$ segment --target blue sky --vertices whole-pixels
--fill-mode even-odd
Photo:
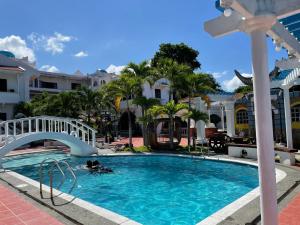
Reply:
[[[233,77],[233,70],[238,69],[244,73],[251,73],[251,65],[250,39],[246,34],[238,33],[216,39],[209,36],[203,29],[204,22],[221,14],[215,9],[213,0],[112,0],[42,0],[1,0],[2,9],[0,16],[0,49],[12,50],[19,57],[29,55],[31,60],[36,60],[38,68],[54,71],[58,70],[62,72],[73,73],[78,69],[84,73],[91,73],[98,69],[107,69],[110,65],[121,66],[131,61],[138,63],[151,58],[158,49],[160,43],[177,43],[184,42],[200,52],[199,60],[202,65],[202,71],[213,73],[219,82],[226,88],[232,88],[238,85],[237,81]],[[274,67],[275,60],[287,55],[284,51],[276,52],[273,45],[269,39],[270,69]]]

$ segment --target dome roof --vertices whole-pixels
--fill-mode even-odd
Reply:
[[[8,51],[0,51],[0,54],[5,56],[9,58],[15,58],[15,55],[12,53]]]
[[[107,71],[103,69],[98,69],[99,72],[103,73],[107,73]]]

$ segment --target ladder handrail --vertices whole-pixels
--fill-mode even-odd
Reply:
[[[63,176],[63,178],[57,188],[59,189],[63,184],[65,180],[65,175],[63,171],[60,166],[58,161],[52,158],[47,158],[43,160],[40,164],[40,168],[39,172],[40,178],[40,192],[41,198],[43,198],[43,194],[42,190],[43,188],[43,184],[44,172],[43,174],[44,163],[50,160],[53,160],[49,163],[54,163],[54,166],[55,164]]]
[[[54,169],[56,166],[61,173],[63,177],[60,183],[57,188],[58,190],[62,186],[65,181],[66,177],[60,165],[60,163],[62,163],[66,165],[73,178],[73,183],[68,193],[71,193],[76,186],[77,182],[77,178],[72,167],[70,165],[66,160],[62,160],[58,161],[52,158],[45,158],[40,164],[40,192],[41,198],[44,198],[43,193],[43,189],[42,191],[43,185],[43,178],[44,172],[43,174],[44,163],[50,160],[53,160],[49,162],[52,163],[53,163],[48,172],[48,174],[50,178],[49,182],[50,188],[50,197],[53,203],[53,175]]]
[[[66,160],[59,161],[59,162],[64,164],[68,167],[67,168],[73,177],[73,182],[72,186],[68,192],[69,193],[71,193],[76,186],[77,182],[77,178],[75,174],[73,169]],[[50,193],[51,199],[53,202],[53,171],[54,167],[53,166],[49,172],[50,180]]]

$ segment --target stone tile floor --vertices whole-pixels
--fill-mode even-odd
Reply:
[[[280,213],[279,216],[279,224],[282,225],[300,225],[300,194],[298,194]]]
[[[6,187],[0,185],[0,225],[61,225],[63,224],[56,219],[27,201],[18,194],[10,190]]]
[[[133,136],[132,141],[134,147],[138,147],[143,146],[143,138],[141,137],[134,137]],[[124,144],[129,143],[129,138],[122,138],[122,139],[116,142],[111,143],[113,144]],[[186,138],[182,138],[180,144],[180,146],[187,146],[187,140]]]

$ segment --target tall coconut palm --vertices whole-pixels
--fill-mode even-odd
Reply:
[[[90,124],[91,122],[91,118],[93,113],[97,108],[98,93],[95,91],[85,86],[82,86],[77,92],[80,104],[81,104],[81,109],[86,117],[87,117],[87,123]]]
[[[158,61],[155,68],[154,69],[154,78],[157,80],[161,78],[166,78],[169,82],[169,101],[173,99],[173,94],[175,87],[175,85],[176,81],[181,79],[187,74],[192,73],[191,68],[186,65],[182,64],[179,64],[175,61],[171,59],[165,58],[163,58]]]
[[[142,91],[141,84],[141,80],[140,78],[136,76],[132,76],[131,74],[126,74],[124,71],[120,76],[118,80],[115,80],[107,84],[106,89],[110,94],[121,98],[125,100],[128,117],[128,127],[129,141],[129,145],[132,146],[132,124],[130,112],[130,100],[133,96],[138,95],[140,95]]]
[[[208,93],[216,91],[219,87],[219,85],[211,75],[207,74],[200,74],[192,73],[184,76],[179,79],[175,79],[174,82],[174,86],[179,94],[183,97],[187,97],[188,99],[188,108],[190,112],[191,110],[191,101],[193,97],[195,97],[199,96],[203,97]],[[190,150],[190,118],[188,118],[188,125],[187,123],[188,128],[187,135],[188,143],[188,147]]]
[[[140,97],[135,98],[132,103],[136,105],[141,107],[142,116],[140,120],[142,124],[142,129],[144,146],[148,146],[149,145],[147,131],[147,121],[149,120],[144,120],[147,118],[146,113],[147,110],[151,107],[155,105],[159,105],[160,104],[160,100],[159,99],[151,98],[147,99],[147,98],[143,96],[138,96]]]
[[[144,61],[138,64],[134,64],[136,63],[131,62],[126,66],[123,72],[129,75],[133,75],[141,78],[145,78],[151,74],[151,71],[152,69],[147,61]]]
[[[176,104],[173,99],[166,104],[164,105],[156,105],[150,108],[150,113],[154,115],[155,116],[161,115],[165,115],[168,117],[169,121],[169,129],[170,147],[173,151],[174,147],[174,120],[177,113],[182,110],[187,109],[188,109],[188,106],[186,104],[180,103]]]

